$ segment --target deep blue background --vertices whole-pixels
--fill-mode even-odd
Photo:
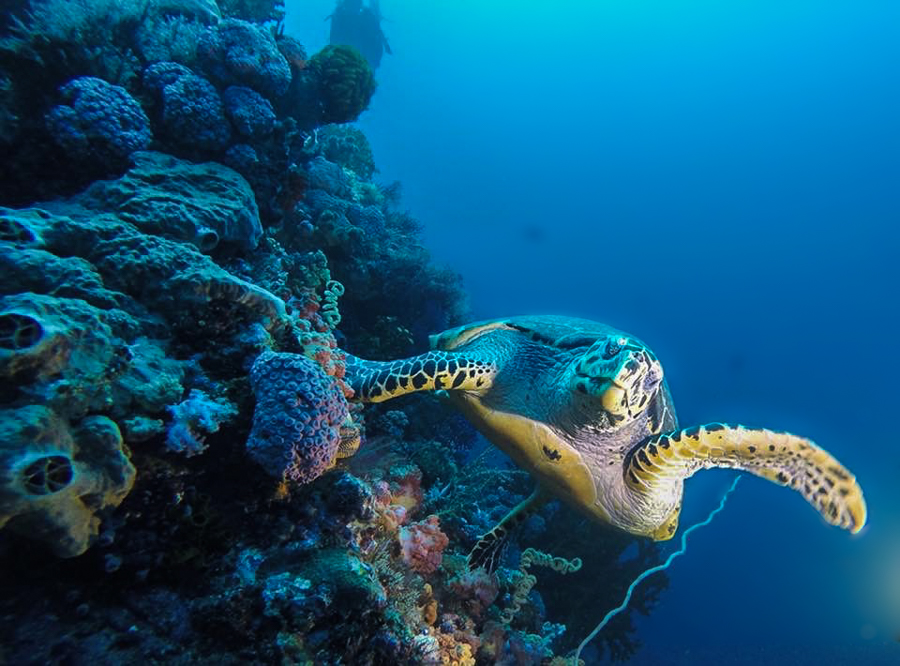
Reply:
[[[857,473],[869,503],[870,525],[858,538],[826,526],[798,495],[748,476],[715,524],[696,534],[686,557],[677,561],[660,605],[640,626],[646,646],[636,663],[889,663],[900,658],[900,478],[898,311],[900,284],[900,4],[893,0],[803,2],[796,0],[558,0],[542,3],[501,0],[384,0],[385,28],[394,50],[377,73],[381,87],[360,124],[371,139],[383,181],[402,180],[405,204],[425,223],[426,242],[436,258],[463,273],[476,317],[538,312],[568,313],[600,319],[634,333],[653,346],[665,366],[684,425],[721,419],[794,431],[817,440]],[[288,29],[314,51],[325,43],[332,2],[288,0]],[[683,525],[701,518],[716,504],[731,475],[707,471],[688,482]],[[585,608],[599,620],[608,608]]]

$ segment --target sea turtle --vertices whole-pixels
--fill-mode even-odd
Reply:
[[[348,355],[346,377],[359,400],[376,403],[415,391],[441,390],[487,438],[537,479],[537,490],[480,540],[470,555],[470,566],[494,565],[498,550],[510,528],[549,497],[558,497],[585,514],[636,535],[667,541],[675,534],[682,502],[683,481],[701,468],[724,467],[744,470],[800,492],[828,522],[857,533],[866,523],[866,504],[854,476],[830,454],[807,439],[783,432],[718,423],[679,429],[671,394],[655,354],[639,339],[601,323],[563,316],[525,316],[472,323],[431,337],[432,352],[396,361],[367,361]]]

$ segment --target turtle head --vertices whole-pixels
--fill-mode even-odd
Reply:
[[[607,417],[610,427],[615,428],[633,421],[647,409],[659,390],[663,380],[662,366],[652,351],[639,341],[624,334],[619,333],[598,339],[573,364],[571,378],[571,388],[574,393],[585,396],[589,401],[591,410],[600,409]]]

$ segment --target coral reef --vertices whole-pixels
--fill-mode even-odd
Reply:
[[[101,415],[83,418],[74,432],[48,408],[37,405],[28,405],[17,409],[0,411],[0,526],[46,542],[58,556],[71,557],[82,554],[99,535],[100,511],[118,506],[132,488],[136,470],[122,450],[122,438],[116,423]]]
[[[256,398],[253,427],[247,443],[248,454],[276,479],[285,476],[291,480],[303,483],[313,480],[334,465],[341,439],[341,427],[349,417],[348,406],[342,390],[335,379],[326,375],[319,364],[300,354],[277,354],[268,352],[261,355],[254,363],[250,376],[251,382]]]
[[[378,185],[371,145],[351,122],[367,107],[376,86],[370,67],[352,48],[330,46],[309,58],[302,44],[283,32],[284,3],[274,0],[32,0],[12,17],[0,42],[0,145],[10,172],[0,183],[0,539],[0,562],[10,582],[1,601],[3,658],[11,663],[178,663],[538,664],[568,650],[593,622],[581,609],[614,607],[631,575],[657,564],[658,549],[642,544],[635,557],[625,536],[597,540],[554,504],[519,529],[497,574],[467,570],[465,556],[476,540],[532,490],[531,481],[434,396],[417,396],[387,407],[357,405],[345,380],[345,348],[372,358],[397,358],[423,350],[428,334],[460,324],[469,314],[458,275],[433,264],[421,241],[419,221],[402,209],[399,185]],[[660,575],[635,591],[630,607],[607,625],[595,645],[620,659],[636,647],[632,613],[647,613],[666,580]],[[551,568],[526,591],[528,548],[544,541],[566,558],[584,557],[584,568],[563,578]]]
[[[276,118],[271,103],[253,90],[248,88],[237,86],[231,86],[224,91],[223,98],[226,115],[241,137],[249,141],[264,139],[273,131]]]
[[[81,77],[71,81],[61,88],[59,92],[62,103],[52,108],[47,117],[48,129],[53,139],[63,150],[67,157],[81,164],[94,164],[121,163],[133,152],[147,148],[153,139],[148,118],[136,100],[123,88],[94,77]]]
[[[220,85],[246,86],[270,98],[275,98],[284,94],[290,85],[291,71],[287,61],[280,52],[271,32],[256,24],[238,19],[225,19],[203,35],[198,45],[199,61],[205,72]]]
[[[11,73],[42,77],[41,81],[56,88],[66,81],[79,76],[90,76],[128,87],[140,71],[140,62],[132,47],[132,34],[153,6],[150,0],[123,3],[116,0],[35,0],[28,3],[28,9],[14,19],[11,32],[0,41],[0,64]]]
[[[279,22],[283,20],[285,13],[285,4],[283,0],[218,0],[223,16],[237,18],[258,23]]]
[[[256,248],[263,234],[254,195],[248,183],[236,172],[216,162],[194,164],[161,153],[141,152],[132,156],[132,166],[120,179],[96,182],[81,195],[72,199],[87,209],[112,211],[119,217],[146,233],[190,243],[206,254],[217,248],[245,253]]]
[[[418,573],[425,574],[433,573],[441,565],[443,551],[449,543],[449,539],[440,529],[438,516],[432,515],[422,521],[404,526],[400,530],[399,537],[402,559],[412,569]]]
[[[344,168],[353,171],[356,176],[364,181],[370,180],[376,171],[372,150],[367,138],[360,130],[350,125],[329,125],[322,128],[317,135],[318,149],[326,160],[339,165]]]
[[[206,448],[205,439],[207,435],[218,431],[222,423],[236,415],[237,411],[234,405],[223,399],[212,399],[200,389],[192,389],[186,400],[168,408],[172,419],[166,434],[166,444],[169,450],[190,456],[202,453]]]
[[[331,123],[346,123],[355,120],[367,107],[376,87],[374,77],[368,63],[353,47],[339,45],[325,47],[309,60],[307,70],[314,79],[321,105],[320,122],[324,124]]]
[[[157,95],[158,101],[157,123],[158,133],[189,156],[215,154],[227,147],[231,136],[231,128],[225,117],[225,109],[219,93],[210,82],[177,63],[161,62],[150,66],[144,73],[144,87]]]
[[[528,573],[528,569],[535,564],[546,567],[563,574],[576,572],[581,569],[582,561],[579,557],[571,560],[550,555],[532,548],[528,548],[521,554],[518,574],[510,606],[501,613],[500,619],[505,624],[510,624],[513,620],[538,579],[532,574]]]

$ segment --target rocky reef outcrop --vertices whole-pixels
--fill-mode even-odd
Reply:
[[[377,360],[422,352],[429,334],[460,324],[468,314],[459,276],[433,264],[421,243],[419,221],[402,208],[398,184],[377,183],[373,152],[363,132],[349,124],[365,111],[377,85],[365,60],[348,47],[329,47],[312,56],[283,30],[284,3],[276,0],[32,0],[21,5],[0,33],[0,147],[7,175],[0,183],[0,563],[7,575],[0,640],[9,663],[202,663],[541,664],[566,647],[562,621],[581,628],[557,595],[555,572],[526,573],[515,544],[497,574],[467,571],[464,553],[532,489],[527,477],[481,443],[467,423],[429,395],[366,409],[348,401],[343,349]],[[525,526],[519,540],[547,539],[562,556],[602,551],[584,566],[599,580],[615,580],[630,542],[625,536],[590,546],[559,508],[552,505]],[[625,614],[604,645],[620,657],[635,649],[634,630]],[[647,609],[659,588],[639,592],[634,607]],[[654,546],[637,556],[642,567],[659,557]],[[616,601],[622,586],[602,592]]]

